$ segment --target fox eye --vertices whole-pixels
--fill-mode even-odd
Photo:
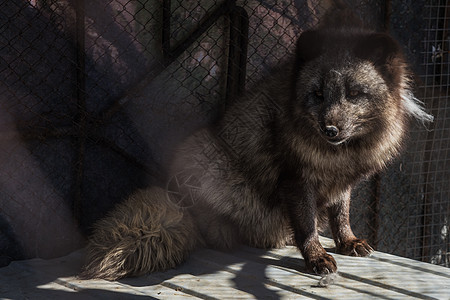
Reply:
[[[357,90],[351,90],[348,92],[348,96],[352,97],[356,97],[356,96],[360,95],[360,92]]]

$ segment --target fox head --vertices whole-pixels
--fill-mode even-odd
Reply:
[[[290,112],[295,121],[302,119],[301,125],[308,124],[309,128],[303,130],[309,130],[310,134],[320,136],[323,141],[336,146],[345,143],[360,141],[379,132],[391,130],[385,127],[397,124],[397,130],[401,132],[409,114],[423,121],[429,121],[432,117],[425,113],[418,100],[411,95],[409,84],[409,75],[400,47],[389,35],[380,33],[370,33],[365,31],[348,28],[341,28],[333,30],[306,31],[300,37],[297,43],[295,72]]]

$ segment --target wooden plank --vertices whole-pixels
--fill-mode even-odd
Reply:
[[[193,253],[186,263],[166,272],[159,272],[137,278],[129,278],[113,282],[102,280],[91,280],[83,281],[76,278],[81,266],[84,251],[77,251],[65,257],[51,260],[36,259],[25,261],[17,261],[0,270],[0,299],[137,299],[141,298],[168,299],[295,299],[299,298],[314,299],[450,299],[450,269],[378,252],[367,258],[349,257],[333,254],[339,266],[339,273],[332,278],[334,283],[324,287],[319,284],[322,277],[305,272],[303,259],[296,247],[287,247],[270,251],[246,247],[242,247],[238,251],[222,252],[209,249],[202,249]],[[332,241],[323,238],[322,242],[328,249],[333,247]]]
[[[346,273],[340,272],[335,281],[335,283],[325,288],[320,285],[321,276],[314,275],[305,273],[303,269],[304,264],[291,257],[287,260],[278,260],[278,254],[272,252],[262,253],[258,255],[246,253],[242,251],[231,254],[219,253],[212,251],[209,253],[202,253],[201,258],[193,257],[205,263],[214,263],[225,266],[226,270],[235,273],[237,278],[238,277],[245,282],[248,278],[260,276],[258,280],[268,285],[274,286],[292,293],[292,296],[302,296],[315,299],[335,299],[340,296],[346,299],[376,299],[399,299],[411,297],[412,293],[403,293],[394,289],[386,289],[387,286],[382,284],[370,284],[371,282],[367,280],[358,280],[358,276],[351,273]],[[244,266],[229,263],[237,260],[229,257],[235,255],[239,256],[240,260],[245,261]],[[340,267],[340,269],[348,269],[345,267]],[[294,248],[289,250],[298,251],[297,250]],[[361,260],[368,258],[358,258]]]
[[[211,297],[215,299],[232,298],[253,298],[258,299],[270,297],[270,295],[277,295],[283,297],[291,297],[296,295],[288,291],[262,280],[254,275],[242,277],[233,270],[239,270],[246,266],[246,262],[230,262],[224,265],[223,257],[227,254],[211,250],[200,250],[193,254],[188,261],[176,269],[161,273],[157,273],[151,274],[151,277],[158,277],[160,281],[174,283],[182,286],[190,290],[194,290],[202,295],[206,298]],[[258,266],[258,270],[264,268],[264,266]]]
[[[372,293],[376,292],[381,293],[381,299],[392,292],[396,292],[395,298],[441,299],[450,299],[450,269],[430,264],[379,252],[376,252],[369,257],[364,258],[344,256],[332,253],[338,264],[339,272],[339,285],[348,288],[353,289],[357,286],[361,286],[363,293]],[[283,265],[289,265],[291,269],[296,267],[292,265],[292,261],[296,259],[301,259],[301,256],[295,247],[287,247],[285,248],[271,251],[266,254],[262,254],[260,249],[245,248],[243,252],[248,252],[253,257],[265,255],[274,259],[288,259]],[[302,269],[303,263],[299,263],[297,268]],[[247,254],[244,258],[251,259]]]
[[[47,299],[51,298],[62,299],[133,299],[150,296],[159,299],[186,299],[187,295],[172,288],[169,288],[163,285],[147,286],[142,290],[137,286],[120,282],[113,282],[102,280],[79,280],[76,276],[80,270],[83,255],[83,251],[77,251],[66,257],[50,260],[33,259],[26,261],[19,261],[11,263],[8,267],[0,269],[0,295],[1,299]]]

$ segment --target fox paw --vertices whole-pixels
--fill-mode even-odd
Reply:
[[[336,252],[340,254],[351,256],[355,256],[362,257],[370,255],[374,250],[365,240],[359,239],[352,239],[354,240],[349,240],[345,242],[341,243],[337,246]]]
[[[335,260],[332,256],[327,253],[326,253],[321,254],[321,255],[308,260],[306,260],[306,266],[308,271],[313,273],[316,274],[323,275],[327,274],[334,273],[337,271],[337,265]]]

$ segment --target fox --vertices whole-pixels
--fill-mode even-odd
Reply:
[[[336,246],[336,253],[362,257],[370,255],[374,251],[368,242],[355,236],[350,226],[350,201],[352,189],[361,181],[382,170],[400,154],[405,142],[411,121],[431,122],[433,118],[412,92],[412,76],[399,44],[388,34],[365,29],[344,7],[332,11],[318,27],[302,32],[297,41],[294,53],[270,73],[227,107],[218,121],[195,132],[179,145],[170,166],[167,185],[152,186],[136,192],[96,223],[87,246],[86,263],[80,274],[81,279],[99,278],[114,280],[173,268],[185,261],[194,250],[200,247],[231,249],[240,244],[269,249],[282,247],[288,244],[296,245],[303,257],[307,271],[316,274],[337,273],[337,262],[320,244],[319,233],[328,223]]]

